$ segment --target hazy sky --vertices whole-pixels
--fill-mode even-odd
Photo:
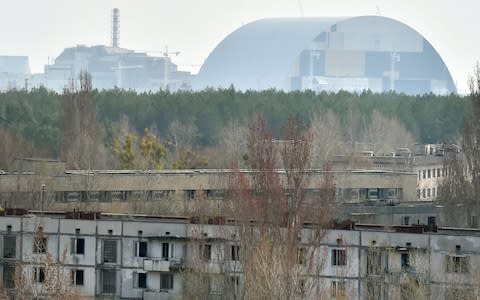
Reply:
[[[182,52],[172,60],[182,69],[196,72],[208,55],[223,38],[242,25],[261,18],[275,17],[352,16],[380,14],[406,23],[426,37],[442,56],[459,88],[464,91],[467,86],[467,80],[476,62],[480,60],[480,39],[477,31],[480,29],[480,0],[474,0],[305,0],[76,0],[0,0],[0,55],[26,55],[30,57],[30,64],[33,72],[43,72],[43,66],[62,52],[63,48],[83,44],[87,45],[110,44],[111,27],[111,9],[117,6],[120,10],[120,46],[157,55],[168,45],[169,50]]]

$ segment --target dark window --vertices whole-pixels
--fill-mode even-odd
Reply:
[[[165,290],[172,290],[174,286],[173,274],[165,273],[161,273],[160,276],[160,289]]]
[[[408,216],[404,216],[402,219],[402,225],[409,225],[410,217]]]
[[[238,289],[240,282],[240,277],[238,276],[230,276],[230,281],[232,285],[235,289]]]
[[[409,268],[410,266],[409,253],[401,253],[401,268],[404,270]]]
[[[106,263],[116,263],[117,259],[117,241],[115,240],[104,240],[103,258],[103,262]]]
[[[78,285],[83,286],[84,284],[84,270],[72,270],[71,273],[71,280],[73,285]]]
[[[138,275],[137,287],[140,288],[146,288],[147,286],[147,274],[145,273],[137,273]]]
[[[185,192],[185,196],[187,200],[192,200],[196,198],[196,190],[186,190]]]
[[[135,243],[135,256],[138,257],[147,257],[147,242],[143,241],[140,241]]]
[[[116,272],[111,270],[103,270],[102,273],[102,293],[111,294],[115,294],[116,292]]]
[[[346,265],[346,250],[344,249],[333,249],[332,252],[332,265],[337,266],[342,266]]]
[[[431,171],[432,170],[428,169],[428,178],[431,178]]]
[[[436,217],[434,216],[429,216],[427,220],[428,225],[436,225]]]
[[[162,257],[163,259],[167,259],[167,261],[170,256],[169,253],[170,244],[168,243],[162,243]]]
[[[306,248],[301,247],[296,249],[296,263],[302,265],[306,264]]]
[[[71,254],[85,254],[85,239],[83,238],[73,238],[71,241]]]
[[[15,265],[11,263],[8,263],[3,265],[3,287],[8,288],[13,288],[15,287],[14,283],[15,271]]]
[[[427,178],[426,177],[426,170],[423,170],[423,179]]]
[[[211,246],[210,244],[206,244],[204,245],[200,245],[200,254],[202,259],[206,261],[210,261],[211,259]]]
[[[231,260],[234,261],[239,261],[240,257],[239,256],[240,246],[236,245],[232,245],[231,248]]]
[[[437,177],[440,177],[440,170],[438,167],[437,172]]]
[[[6,258],[15,258],[16,256],[16,237],[14,236],[4,236],[3,253],[3,257]]]
[[[463,256],[447,256],[447,260],[446,264],[447,268],[447,273],[468,273],[469,271],[469,257]]]
[[[44,268],[39,267],[35,267],[33,270],[33,278],[35,282],[43,283],[45,280],[45,275]]]

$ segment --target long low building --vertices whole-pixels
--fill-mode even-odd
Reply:
[[[76,287],[77,292],[89,298],[112,299],[179,299],[185,296],[192,279],[190,270],[200,263],[208,277],[205,299],[224,299],[228,293],[240,293],[243,287],[243,278],[241,246],[235,234],[235,226],[231,220],[219,220],[205,224],[186,217],[156,217],[140,215],[105,214],[83,212],[55,213],[6,210],[0,218],[0,263],[1,287],[11,292],[19,283],[15,281],[15,270],[23,272],[22,290],[40,296],[45,292],[52,265],[61,266],[61,271],[57,277],[64,280],[63,285]],[[479,292],[480,246],[480,231],[467,229],[439,228],[435,226],[391,226],[351,224],[347,223],[335,229],[326,230],[317,244],[299,244],[301,249],[312,249],[314,255],[308,258],[318,260],[320,268],[317,274],[305,273],[308,280],[317,281],[317,293],[325,293],[325,299],[412,299],[412,293],[422,293],[430,299],[478,299]],[[304,265],[306,256],[304,251],[297,251],[299,266]],[[202,262],[194,261],[195,253],[201,250]],[[299,294],[297,299],[310,299],[308,294]],[[302,232],[301,239],[309,233],[306,227]],[[230,279],[226,281],[214,280],[219,277]]]
[[[32,159],[25,159],[18,162],[17,171],[0,174],[0,201],[6,205],[36,209],[70,209],[77,207],[79,203],[95,205],[95,209],[102,211],[117,212],[131,211],[131,202],[141,205],[156,203],[171,204],[177,208],[182,209],[192,200],[200,195],[212,200],[221,201],[228,186],[228,180],[233,174],[232,170],[207,169],[199,170],[168,170],[158,171],[126,170],[65,170],[64,162]],[[336,197],[339,201],[351,203],[377,202],[386,204],[416,200],[416,191],[417,177],[415,172],[379,170],[338,170],[327,172],[320,170],[310,170],[307,191],[311,197],[318,197],[322,192],[322,182],[327,174],[333,177],[336,191]],[[278,170],[281,179],[285,177],[285,170]],[[242,170],[248,177],[255,173],[251,171]]]

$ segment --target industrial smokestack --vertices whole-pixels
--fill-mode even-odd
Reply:
[[[112,11],[112,39],[111,43],[112,47],[117,48],[119,47],[119,42],[120,34],[119,29],[120,21],[119,17],[120,17],[119,9],[118,8],[114,8]]]

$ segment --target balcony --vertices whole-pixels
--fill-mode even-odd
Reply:
[[[145,289],[143,293],[143,299],[146,300],[155,300],[168,299],[172,299],[173,295],[172,290],[161,290]]]
[[[148,258],[143,261],[143,267],[144,271],[157,272],[168,272],[174,269],[178,269],[182,264],[182,260],[179,258],[174,257],[172,258],[168,258],[164,257],[166,258]]]

